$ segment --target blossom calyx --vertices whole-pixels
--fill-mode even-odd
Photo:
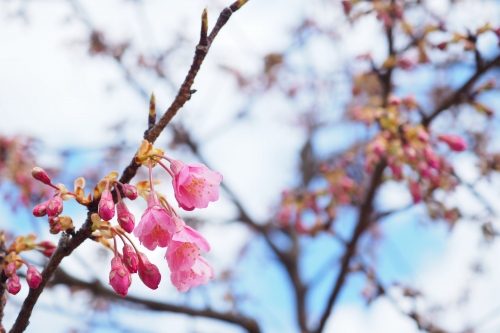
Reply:
[[[125,297],[132,282],[132,279],[130,273],[122,261],[119,257],[114,257],[111,262],[111,270],[109,276],[109,283],[117,294],[122,295],[120,296]]]
[[[147,140],[143,140],[139,149],[135,157],[135,162],[139,164],[141,164],[147,166],[149,165],[149,161],[151,161],[153,167],[154,166],[155,166],[158,158],[153,155],[163,155],[164,151],[158,148],[154,148],[152,144],[148,141]]]

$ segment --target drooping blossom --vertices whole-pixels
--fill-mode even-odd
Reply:
[[[171,162],[171,168],[174,175],[173,180],[174,193],[180,207],[189,211],[195,208],[206,208],[210,202],[218,201],[219,195],[219,191],[218,186],[222,180],[222,176],[220,173],[212,171],[203,164],[199,163],[188,165],[179,160],[175,160]]]
[[[138,195],[138,191],[136,187],[130,184],[123,184],[122,187],[124,193],[127,198],[131,200],[135,200],[136,199]]]
[[[114,217],[115,213],[115,206],[112,195],[109,189],[109,184],[108,182],[107,188],[102,192],[100,200],[98,206],[98,213],[101,218],[106,221],[109,221]]]
[[[148,206],[141,219],[134,231],[134,235],[139,238],[139,241],[148,249],[152,251],[158,246],[161,247],[167,247],[169,244],[172,237],[176,230],[175,224],[166,210],[161,206],[156,193],[151,191],[148,197]]]
[[[195,230],[188,226],[184,226],[182,229],[174,234],[171,242],[166,251],[165,258],[167,259],[168,265],[171,271],[186,270],[193,266],[200,257],[200,250],[206,252],[210,252],[210,246],[204,237]]]
[[[157,266],[151,263],[148,259],[144,253],[139,253],[139,259],[138,274],[141,280],[147,287],[151,289],[156,290],[161,280],[161,275]]]
[[[117,212],[117,218],[118,222],[123,229],[127,232],[130,233],[134,230],[135,224],[135,218],[133,214],[129,211],[126,205],[123,201],[124,200],[119,200],[116,206]]]
[[[438,137],[440,141],[444,142],[449,146],[451,150],[459,152],[462,151],[466,150],[468,146],[464,139],[461,137],[457,135],[449,135],[443,134]]]
[[[171,272],[171,280],[172,284],[176,287],[178,291],[182,292],[186,292],[192,287],[196,287],[201,284],[206,284],[214,276],[214,272],[213,268],[209,262],[203,257],[199,257],[191,268],[188,270],[177,271]]]
[[[7,280],[6,285],[6,290],[11,294],[15,295],[20,291],[21,287],[20,281],[18,275],[14,274]]]
[[[42,280],[42,277],[39,271],[32,265],[28,265],[28,268],[26,278],[28,284],[30,288],[35,289],[37,289],[40,284]]]
[[[116,255],[111,261],[111,270],[109,276],[109,283],[117,294],[122,295],[120,296],[125,297],[132,282],[131,274],[125,266],[121,259]]]

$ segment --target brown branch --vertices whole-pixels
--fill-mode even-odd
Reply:
[[[58,269],[55,273],[53,278],[50,283],[51,286],[60,284],[72,287],[82,288],[91,292],[93,295],[106,298],[114,302],[130,305],[137,305],[145,309],[156,311],[160,311],[184,314],[191,316],[204,317],[222,321],[240,326],[250,333],[261,333],[258,323],[253,319],[229,312],[223,313],[208,309],[199,310],[189,307],[166,303],[153,301],[137,297],[131,296],[123,298],[97,280],[90,282],[86,282],[69,275],[63,269]]]
[[[480,68],[477,69],[474,75],[473,75],[459,88],[450,96],[441,103],[430,115],[426,117],[422,120],[422,124],[426,127],[428,127],[433,119],[437,117],[439,114],[448,109],[452,106],[461,102],[464,96],[470,89],[475,82],[484,74],[489,70],[496,66],[500,66],[500,54],[498,56]]]
[[[346,247],[346,249],[341,261],[341,266],[339,274],[335,282],[317,328],[314,332],[318,333],[322,332],[338,297],[341,289],[344,286],[346,277],[348,273],[351,260],[356,252],[357,244],[361,236],[370,224],[370,220],[373,209],[373,201],[376,191],[382,180],[383,172],[386,166],[386,161],[381,161],[375,168],[366,196],[360,209],[360,211],[357,224],[352,236]]]
[[[32,311],[40,295],[58,267],[63,258],[71,254],[73,250],[83,243],[91,234],[91,230],[92,222],[90,218],[91,214],[97,212],[97,207],[98,201],[95,199],[88,207],[88,215],[86,221],[73,237],[65,233],[61,237],[58,246],[42,272],[42,281],[37,289],[30,289],[28,296],[24,301],[20,311],[10,333],[21,333],[27,328]],[[166,112],[156,124],[144,134],[144,138],[153,144],[157,138],[176,114],[190,98],[191,94],[191,87],[204,59],[207,54],[211,44],[219,31],[226,24],[233,12],[239,9],[247,1],[238,0],[229,7],[222,11],[216,24],[208,38],[208,45],[197,45],[193,61],[188,73],[177,95],[171,105]],[[129,165],[125,168],[119,181],[126,184],[134,177],[140,165],[135,162],[135,158],[133,158]],[[204,23],[202,23],[202,31],[204,28]]]

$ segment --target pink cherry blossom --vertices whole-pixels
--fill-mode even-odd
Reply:
[[[109,221],[114,217],[115,213],[115,206],[111,192],[107,189],[102,192],[100,200],[98,206],[98,213],[101,218],[106,221]]]
[[[121,295],[124,298],[127,294],[132,281],[131,275],[127,268],[119,257],[114,257],[111,262],[111,270],[109,276],[109,283],[117,294]]]
[[[124,202],[121,200],[119,200],[116,206],[117,212],[117,218],[118,222],[123,229],[127,232],[130,233],[134,230],[135,224],[135,218],[133,214],[131,214]]]
[[[468,146],[464,139],[461,137],[457,135],[449,135],[443,134],[439,136],[439,140],[445,142],[449,146],[451,150],[459,152],[462,151],[466,150]]]
[[[123,191],[126,197],[131,200],[135,200],[137,198],[138,194],[137,188],[134,186],[130,184],[123,184]]]
[[[416,203],[420,202],[422,200],[422,196],[420,188],[418,182],[411,180],[409,185],[409,189],[413,199],[413,202]]]
[[[127,244],[125,244],[123,248],[123,262],[125,266],[129,271],[131,273],[136,273],[138,270],[138,262],[139,260],[137,255],[134,249],[131,245]]]
[[[14,274],[7,280],[6,285],[6,290],[11,294],[15,295],[20,291],[21,287],[20,281],[18,275]]]
[[[189,270],[177,271],[172,272],[170,277],[172,283],[180,292],[184,292],[188,291],[190,287],[195,287],[201,284],[206,284],[214,276],[214,272],[213,268],[209,262],[203,257],[199,257],[194,264]]]
[[[10,262],[12,263],[7,264],[4,270],[4,272],[7,277],[11,277],[12,275],[16,274],[16,266],[15,262]]]
[[[148,259],[144,253],[139,253],[139,259],[138,274],[141,280],[145,285],[151,289],[156,290],[161,280],[161,275],[156,265],[150,263]]]
[[[161,247],[167,247],[169,244],[172,237],[176,230],[175,224],[166,210],[161,206],[159,201],[155,192],[151,192],[148,197],[148,207],[142,216],[140,221],[134,231],[134,235],[139,238],[139,241],[148,249],[152,251],[158,246]]]
[[[41,217],[46,215],[47,213],[47,208],[49,201],[49,200],[34,206],[32,212],[35,217]]]
[[[33,266],[28,264],[28,268],[26,278],[28,284],[30,288],[35,289],[37,289],[40,284],[42,280],[42,277],[39,271]]]
[[[195,264],[196,260],[200,258],[200,249],[206,252],[210,252],[210,246],[204,237],[191,227],[186,226],[174,234],[171,242],[166,251],[165,258],[167,259],[168,265],[171,271],[187,270]]]
[[[222,180],[222,175],[207,168],[204,164],[196,163],[188,165],[179,160],[175,160],[171,162],[171,168],[174,175],[173,180],[174,193],[180,207],[189,211],[195,208],[206,208],[210,202],[218,201],[219,195],[219,191],[218,186]]]

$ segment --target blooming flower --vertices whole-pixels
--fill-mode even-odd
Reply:
[[[189,211],[195,208],[206,208],[210,202],[218,201],[219,195],[219,191],[218,186],[222,180],[222,175],[207,168],[204,164],[196,163],[188,165],[179,160],[175,160],[171,162],[171,168],[174,175],[173,180],[174,193],[180,207]]]
[[[152,251],[158,246],[161,247],[167,247],[169,244],[172,237],[176,230],[175,224],[166,210],[161,205],[155,192],[151,192],[148,197],[148,207],[142,216],[140,221],[134,231],[134,235],[139,238],[139,241],[148,249]]]
[[[138,274],[141,280],[145,285],[151,289],[156,290],[161,280],[161,275],[156,265],[150,263],[148,259],[144,253],[139,253],[139,261]]]
[[[174,286],[180,291],[184,292],[188,291],[190,287],[195,287],[201,284],[206,284],[212,277],[213,279],[214,272],[213,268],[209,262],[203,257],[199,257],[199,258],[195,263],[189,270],[175,271],[171,273],[171,281]]]
[[[111,270],[109,276],[109,283],[117,294],[121,295],[124,298],[127,294],[132,281],[131,274],[125,266],[120,258],[116,256],[112,259],[111,264]]]
[[[195,264],[196,260],[200,258],[200,249],[206,252],[210,252],[210,246],[204,237],[195,230],[189,226],[185,226],[173,235],[172,240],[166,251],[165,258],[167,259],[168,265],[171,271],[187,270]]]

